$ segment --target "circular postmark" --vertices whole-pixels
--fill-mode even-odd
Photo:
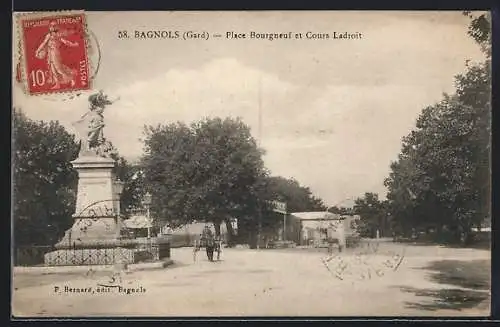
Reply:
[[[376,242],[364,242],[352,251],[346,251],[330,255],[322,259],[323,264],[333,277],[338,280],[355,282],[356,281],[365,281],[385,276],[398,270],[404,260],[406,247],[402,245],[385,242]]]
[[[104,225],[105,231],[111,231],[113,226],[105,220],[101,219],[102,218],[116,217],[118,213],[116,212],[115,205],[116,200],[102,200],[90,204],[80,210],[76,217],[78,217],[78,221],[76,225],[79,227],[79,231],[83,234],[86,234],[91,227],[96,224],[100,225]]]

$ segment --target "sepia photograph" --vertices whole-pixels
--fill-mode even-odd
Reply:
[[[79,11],[13,12],[11,259],[11,314],[13,318],[191,317],[489,317],[491,306],[491,13],[484,11]]]

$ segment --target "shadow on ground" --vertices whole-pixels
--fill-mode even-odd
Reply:
[[[176,268],[180,268],[188,266],[192,265],[191,264],[176,260],[173,260],[173,262],[165,268],[170,270]]]
[[[482,307],[487,308],[489,304],[484,302],[489,299],[489,294],[485,292],[467,290],[457,289],[420,289],[405,287],[401,287],[402,291],[414,293],[415,295],[420,296],[433,298],[433,300],[425,302],[405,302],[405,305],[409,308],[430,311],[435,311],[443,309],[449,309],[459,311],[463,309],[468,309],[478,307]]]
[[[416,241],[395,241],[394,243],[404,244],[408,245],[417,246],[430,246],[428,247],[437,246],[441,246],[446,248],[455,249],[464,249],[487,250],[491,250],[491,242],[479,242],[471,244],[465,246],[458,244],[452,244],[444,242],[428,241],[418,240]]]
[[[466,245],[457,243],[451,238],[445,234],[441,236],[434,234],[425,235],[416,239],[402,238],[398,238],[397,243],[401,243],[410,244],[416,246],[434,246],[439,245],[448,248],[457,248],[461,249],[466,248],[470,249],[487,250],[491,250],[491,232],[480,232],[478,233],[474,233],[472,237],[472,241]]]
[[[442,284],[446,284],[458,286],[464,288],[469,288],[479,290],[490,290],[490,282],[491,262],[488,260],[461,261],[457,260],[432,261],[429,266],[422,269],[431,270],[430,279],[433,281]]]
[[[243,270],[235,269],[227,269],[223,270],[207,270],[202,272],[198,272],[187,275],[187,276],[192,277],[206,277],[210,275],[221,274],[233,273],[236,274],[255,274],[268,273],[272,272],[272,270],[266,269],[247,269]]]
[[[427,289],[421,289],[410,287],[400,287],[401,291],[412,293],[418,296],[424,297],[431,300],[424,300],[420,303],[414,302],[406,302],[405,305],[410,308],[430,311],[434,311],[444,309],[460,310],[474,308],[485,308],[489,307],[490,289],[490,278],[491,264],[489,260],[460,261],[455,260],[432,261],[427,267],[421,268],[430,271],[428,278],[433,282],[444,285],[452,286],[455,288]]]

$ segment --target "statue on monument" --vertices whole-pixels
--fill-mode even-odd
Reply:
[[[100,92],[90,95],[88,99],[89,103],[89,110],[77,121],[72,124],[77,128],[81,141],[80,155],[97,155],[103,157],[109,157],[114,149],[110,142],[106,140],[103,133],[103,129],[105,126],[103,114],[106,106],[110,105],[117,101],[119,97],[113,101],[109,100],[107,95],[104,94],[103,91],[98,91]]]

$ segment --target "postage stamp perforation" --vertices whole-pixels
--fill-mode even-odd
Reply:
[[[30,14],[30,12],[23,12],[21,13],[14,13],[15,18],[16,32],[16,39],[17,47],[17,55],[16,70],[14,71],[15,79],[17,83],[22,84],[22,88],[25,93],[28,94],[28,87],[27,82],[24,76],[26,76],[25,65],[24,61],[25,59],[23,55],[23,40],[22,42],[23,37],[21,21],[23,16],[26,16]]]
[[[15,23],[17,27],[16,32],[18,63],[21,63],[20,67],[19,67],[21,75],[22,82],[26,92],[28,92],[24,77],[25,69],[25,65],[23,65],[23,49],[22,45],[23,39],[22,27],[21,23],[24,18],[49,18],[57,16],[62,14],[66,15],[75,14],[85,14],[84,10],[57,10],[59,11],[33,12],[14,12],[13,14],[15,17]],[[13,74],[17,74],[14,71]],[[39,93],[34,95],[40,95]],[[86,20],[85,25],[86,27]]]
[[[90,34],[86,17],[84,10],[62,10],[58,11],[36,12],[14,12],[17,29],[16,33],[17,41],[17,47],[18,61],[15,74],[15,78],[17,82],[22,83],[24,92],[32,96],[62,95],[71,94],[75,92],[80,92],[90,90],[94,69],[93,63],[88,54],[90,47],[90,41],[89,43]],[[60,89],[40,90],[34,92],[30,91],[27,68],[29,64],[25,51],[25,35],[22,23],[27,20],[40,19],[56,19],[73,15],[82,17],[82,21],[80,25],[83,42],[82,46],[84,55],[87,74],[87,80],[86,84],[79,87],[73,87]]]

